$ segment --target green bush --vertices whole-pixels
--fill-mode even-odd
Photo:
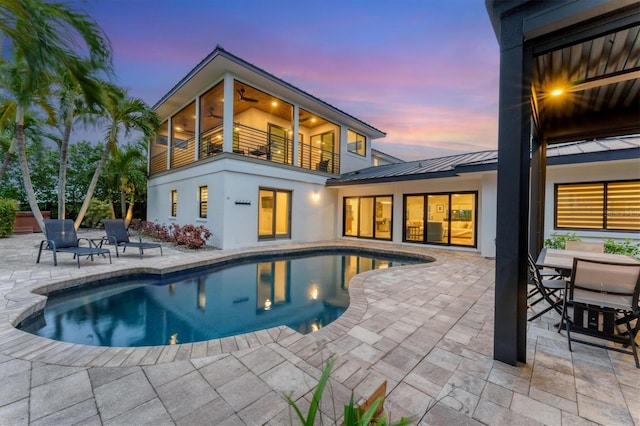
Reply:
[[[83,227],[93,228],[97,228],[102,226],[102,220],[107,219],[112,217],[112,212],[111,205],[109,202],[96,199],[92,199],[85,215],[82,222]]]
[[[552,233],[550,238],[544,240],[544,246],[548,248],[557,249],[565,249],[565,245],[566,241],[581,241],[580,237],[576,236],[576,233],[560,234]]]
[[[14,200],[10,199],[0,199],[0,238],[4,238],[8,237],[13,234],[16,214],[18,210],[18,202]]]
[[[632,243],[631,239],[626,238],[622,241],[616,241],[609,239],[604,242],[604,249],[605,253],[621,254],[640,258],[640,243]]]

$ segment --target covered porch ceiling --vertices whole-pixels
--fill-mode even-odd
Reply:
[[[579,26],[562,28],[563,36],[553,33],[529,41],[533,54],[531,81],[532,118],[537,134],[548,143],[556,143],[640,133],[640,23],[637,4],[607,16],[600,16],[591,22],[582,22]]]

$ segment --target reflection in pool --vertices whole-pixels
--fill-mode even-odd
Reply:
[[[344,253],[291,258],[287,259],[275,258],[183,272],[163,276],[147,275],[128,276],[103,281],[90,285],[50,294],[44,312],[23,322],[19,328],[37,335],[57,340],[91,345],[128,347],[185,343],[221,338],[282,325],[286,325],[304,334],[318,330],[338,318],[349,305],[348,283],[356,273],[402,264],[422,262],[424,260],[353,255]]]

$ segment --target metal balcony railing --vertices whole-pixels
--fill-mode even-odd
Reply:
[[[273,134],[238,123],[234,123],[232,149],[234,153],[277,163],[293,165],[293,141],[288,138]],[[220,124],[201,133],[198,156],[195,156],[195,137],[174,144],[171,148],[171,163],[170,168],[177,168],[194,162],[198,160],[212,157],[224,152],[223,133],[223,125]],[[323,149],[307,144],[299,143],[298,164],[301,168],[320,171],[338,175],[340,171],[340,159],[339,154],[332,151]],[[150,175],[166,170],[166,151],[151,158]]]

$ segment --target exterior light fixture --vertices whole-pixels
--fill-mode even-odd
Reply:
[[[551,92],[552,97],[553,96],[558,96],[564,93],[563,89],[556,89]]]
[[[274,107],[278,106],[278,103],[276,101],[272,101],[271,105]]]
[[[320,198],[320,195],[318,191],[314,191],[312,195],[312,198],[314,202],[318,202]]]

